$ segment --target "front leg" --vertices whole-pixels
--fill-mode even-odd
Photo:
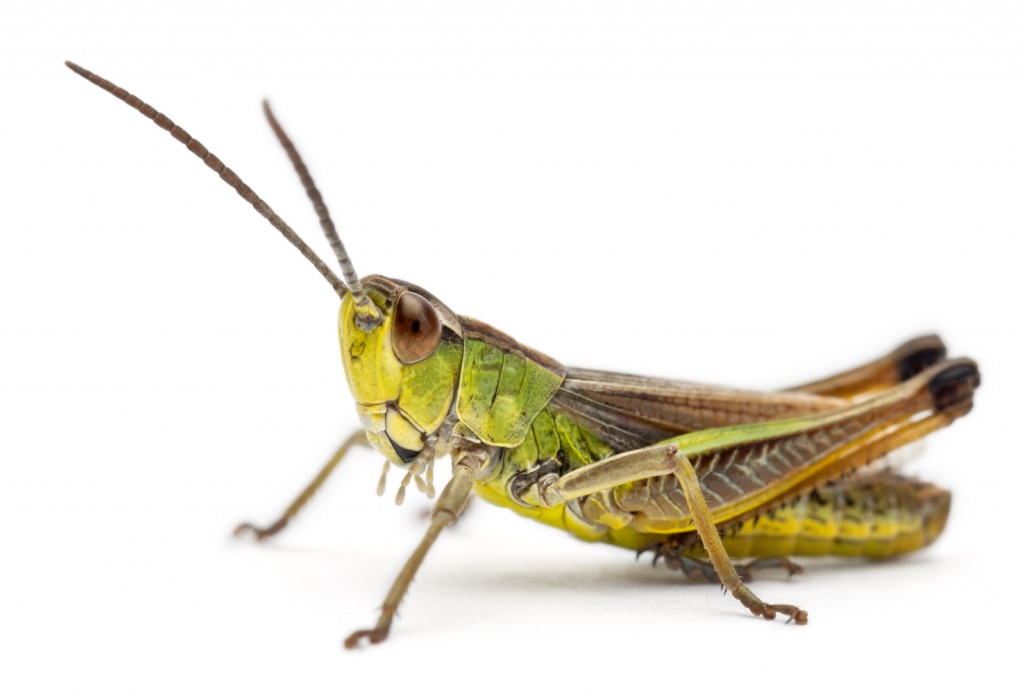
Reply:
[[[261,542],[275,535],[285,528],[321,487],[352,447],[370,447],[364,430],[358,430],[343,442],[317,475],[288,507],[275,522],[265,528],[246,522],[240,523],[233,532],[236,537],[250,532],[257,541]]]
[[[492,455],[489,450],[476,444],[454,445],[452,453],[453,465],[453,475],[441,494],[433,509],[428,529],[419,545],[405,564],[385,598],[377,624],[373,629],[365,629],[354,632],[344,641],[344,646],[349,649],[357,647],[361,639],[366,638],[373,644],[380,643],[387,638],[395,614],[417,571],[442,530],[455,522],[471,497],[473,483],[479,474],[486,466]]]

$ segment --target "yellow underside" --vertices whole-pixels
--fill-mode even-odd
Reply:
[[[805,503],[801,506],[789,505],[780,507],[770,515],[748,520],[732,528],[722,530],[723,543],[730,557],[739,558],[786,556],[861,556],[875,558],[890,557],[918,550],[933,541],[942,531],[946,517],[944,512],[928,520],[905,510],[897,510],[868,520],[837,516],[829,506]],[[527,508],[517,504],[494,482],[475,485],[475,494],[489,503],[509,509],[524,517],[564,530],[582,540],[610,544],[633,550],[638,550],[668,538],[669,534],[641,532],[628,527],[598,530],[580,521],[563,505],[547,508]],[[698,545],[692,555],[702,556]]]

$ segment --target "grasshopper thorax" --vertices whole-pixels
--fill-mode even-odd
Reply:
[[[442,428],[453,407],[463,356],[462,330],[458,317],[430,293],[412,284],[380,276],[368,276],[361,281],[367,297],[382,314],[380,323],[365,329],[351,293],[343,298],[339,315],[339,335],[346,376],[360,417],[372,445],[392,463],[399,466],[411,465],[431,443],[434,451]]]

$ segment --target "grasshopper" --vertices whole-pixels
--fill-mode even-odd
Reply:
[[[795,605],[763,602],[745,583],[753,571],[770,567],[801,572],[788,556],[842,555],[884,559],[929,545],[943,531],[951,504],[951,492],[874,465],[887,454],[967,415],[981,376],[971,359],[949,359],[939,337],[923,336],[857,368],[773,394],[567,367],[478,320],[459,315],[422,287],[380,275],[358,277],[305,163],[265,102],[264,113],[302,182],[343,272],[340,279],[276,213],[226,165],[168,117],[113,83],[70,62],[67,67],[144,114],[186,146],[275,227],[311,262],[341,299],[338,323],[342,361],[363,429],[348,438],[296,500],[268,527],[242,523],[235,532],[266,540],[286,527],[354,446],[371,446],[386,459],[377,493],[382,493],[389,466],[406,470],[395,499],[400,504],[411,481],[433,498],[433,464],[449,454],[453,472],[432,510],[427,531],[387,593],[376,626],[354,632],[344,641],[347,648],[386,640],[397,609],[419,567],[443,529],[455,522],[472,495],[581,538],[652,554],[690,578],[716,580],[756,616],[806,624],[808,613]]]

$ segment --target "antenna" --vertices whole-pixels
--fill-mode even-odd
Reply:
[[[321,275],[328,281],[339,297],[343,298],[348,290],[346,286],[323,261],[282,218],[229,168],[200,142],[166,116],[139,98],[113,83],[67,60],[66,66],[76,73],[134,108],[181,143],[216,173],[261,215],[265,218],[293,245],[309,260]]]
[[[363,290],[357,273],[338,234],[325,202],[299,152],[274,115],[268,101],[264,99],[263,106],[264,114],[275,135],[291,161],[319,218],[321,227],[337,258],[347,286],[352,295],[356,313],[362,319],[366,329],[379,325],[383,320],[379,310],[370,300]]]

